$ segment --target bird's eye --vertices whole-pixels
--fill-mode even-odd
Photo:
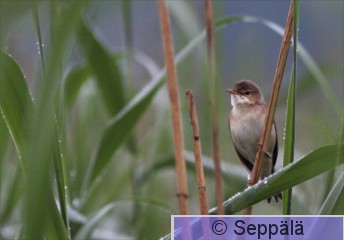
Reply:
[[[250,91],[245,91],[244,93],[245,95],[249,95],[250,93]]]

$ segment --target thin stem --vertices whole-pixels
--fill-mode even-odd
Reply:
[[[217,109],[216,86],[215,56],[214,39],[213,23],[212,4],[211,0],[205,0],[206,29],[207,40],[208,58],[209,72],[209,76],[211,83],[211,117],[212,139],[212,150],[215,172],[215,184],[217,207],[217,213],[220,215],[224,215],[223,200],[222,178],[220,152],[219,150],[218,135],[219,129],[217,115]]]
[[[200,212],[200,214],[205,215],[209,214],[208,213],[208,207],[206,186],[205,181],[203,169],[202,158],[202,153],[200,135],[198,122],[196,109],[193,98],[192,91],[188,90],[187,89],[186,94],[188,105],[190,118],[190,122],[192,127],[193,135],[193,142],[195,162],[196,174],[197,178],[198,192]]]
[[[294,161],[294,153],[295,131],[295,94],[296,90],[297,70],[297,62],[298,34],[299,4],[299,0],[293,0],[294,4],[294,8],[293,35],[293,46],[294,44],[293,53],[293,62],[291,78],[290,80],[288,93],[287,110],[286,121],[285,130],[286,128],[285,135],[285,144],[284,151],[283,166],[286,166]],[[292,188],[283,191],[283,215],[291,215],[291,210]]]
[[[168,9],[166,4],[164,0],[156,0],[157,4],[160,18],[160,24],[162,36],[164,55],[165,62],[167,74],[167,83],[169,95],[169,99],[171,111],[173,133],[174,149],[176,166],[177,182],[177,198],[178,196],[180,214],[188,214],[188,204],[187,200],[188,196],[187,182],[186,171],[186,166],[184,158],[184,142],[181,119],[181,115],[179,97],[179,88],[178,84],[176,68],[174,62],[174,56],[173,43],[171,33],[169,15]]]
[[[291,42],[291,38],[293,26],[293,0],[291,0],[287,20],[285,31],[283,38],[278,60],[277,67],[274,78],[274,82],[273,86],[272,93],[268,106],[268,110],[264,126],[263,133],[260,139],[256,156],[255,162],[252,173],[252,177],[250,181],[250,185],[257,183],[261,175],[262,165],[262,158],[264,153],[266,152],[265,149],[267,149],[267,140],[271,132],[272,127],[276,108],[278,96],[286,63],[287,58]]]
[[[39,17],[37,6],[37,4],[34,4],[32,10],[32,12],[34,23],[37,36],[37,42],[40,58],[42,68],[43,78],[45,78],[46,74],[45,62],[44,58],[43,45],[41,33],[41,31]]]

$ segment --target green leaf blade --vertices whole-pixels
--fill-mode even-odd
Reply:
[[[293,64],[291,72],[292,72],[289,85],[287,103],[287,108],[285,128],[284,155],[283,162],[283,166],[286,166],[294,161],[294,154],[295,132],[295,95],[296,89],[297,67],[297,52],[298,30],[299,8],[299,0],[294,1],[294,6],[293,10],[294,14],[293,29],[293,40],[294,44],[293,53]],[[283,191],[283,215],[291,215],[291,208],[292,188]]]
[[[33,112],[33,104],[31,96],[23,74],[18,64],[8,55],[1,51],[0,52],[0,107],[2,115],[10,132],[16,146],[19,156],[22,156],[25,146],[25,142],[28,132],[28,122]],[[26,168],[22,164],[23,170]]]
[[[339,145],[331,145],[319,148],[305,156],[298,161],[290,164],[284,168],[257,184],[249,188],[232,198],[224,202],[225,210],[226,214],[233,214],[243,209],[269,197],[279,192],[294,186],[319,175],[344,163],[344,144]],[[216,207],[210,211],[210,214],[216,214]],[[342,156],[338,158],[337,156]]]
[[[102,219],[112,210],[118,205],[114,204],[109,204],[107,205],[106,205],[102,208],[95,214],[89,218],[83,226],[78,232],[75,236],[74,239],[82,240],[85,239],[90,239],[93,237],[91,236],[93,231],[97,226]]]
[[[295,77],[294,68],[293,68],[289,86],[287,104],[287,110],[285,128],[284,154],[283,159],[283,166],[286,166],[294,161],[294,151],[295,129]],[[283,215],[290,215],[291,209],[291,201],[292,189],[288,189],[283,192]]]
[[[75,68],[70,71],[67,76],[64,83],[64,101],[67,108],[70,109],[73,104],[74,103],[83,84],[86,82],[90,75],[90,70],[88,66],[84,65],[85,66]]]
[[[343,215],[344,213],[344,172],[342,172],[336,183],[327,197],[321,208],[318,213],[320,215],[332,215],[336,214]]]
[[[96,78],[96,81],[101,91],[104,102],[110,115],[113,116],[121,110],[125,104],[125,100],[124,91],[121,74],[118,66],[116,62],[109,53],[109,51],[105,49],[99,41],[89,29],[85,23],[81,23],[79,35],[79,42],[85,54],[90,67]]]
[[[110,159],[113,154],[118,148],[127,138],[130,134],[131,131],[142,114],[143,114],[150,104],[155,94],[160,87],[163,81],[156,81],[150,84],[145,88],[134,98],[132,102],[125,107],[122,111],[111,120],[104,131],[104,133],[99,145],[99,147],[96,156],[95,164],[92,172],[91,181],[95,179],[107,165]]]

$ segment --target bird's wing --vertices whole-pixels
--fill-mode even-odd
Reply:
[[[274,173],[275,170],[274,169],[275,164],[276,164],[278,153],[278,144],[277,129],[275,124],[274,122],[274,126],[276,135],[276,140],[275,145],[273,151],[273,162],[272,166],[271,173]]]
[[[235,145],[236,144],[233,144],[237,154],[240,160],[249,171],[251,172],[253,168],[253,164],[242,155],[240,153]],[[273,151],[273,162],[272,166],[271,173],[274,173],[274,167],[276,163],[278,154],[278,146],[277,129],[275,124],[274,122],[274,126],[276,135],[276,140],[275,145]]]
[[[253,168],[253,164],[248,160],[240,154],[240,153],[235,145],[236,144],[233,144],[237,154],[238,155],[240,160],[248,170],[249,171],[251,172]]]

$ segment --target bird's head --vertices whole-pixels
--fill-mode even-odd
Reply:
[[[233,89],[226,89],[226,93],[227,92],[231,94],[231,103],[234,108],[239,107],[237,108],[258,104],[265,104],[265,101],[261,91],[259,87],[253,82],[249,80],[242,80],[238,82],[237,82],[234,87]]]

